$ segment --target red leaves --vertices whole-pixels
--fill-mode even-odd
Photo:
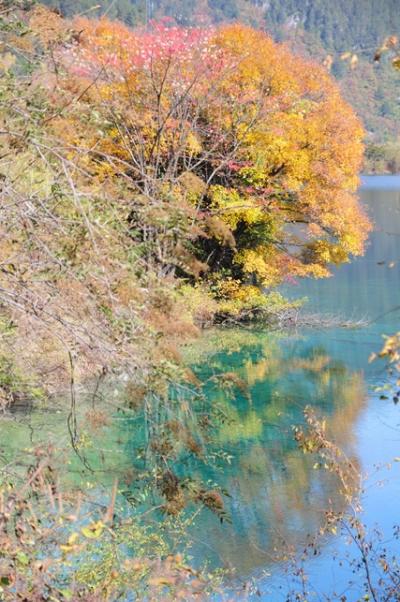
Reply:
[[[83,18],[79,18],[74,21],[74,28],[82,32],[79,44],[71,46],[64,52],[65,58],[69,59],[70,67],[76,74],[87,75],[93,74],[105,69],[124,76],[138,69],[152,69],[157,61],[164,61],[183,62],[197,54],[204,65],[210,50],[208,43],[212,35],[213,29],[191,28],[183,28],[170,25],[170,20],[166,19],[159,22],[152,22],[149,29],[140,28],[133,31],[121,24],[104,18],[98,21]]]

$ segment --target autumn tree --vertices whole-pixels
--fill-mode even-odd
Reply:
[[[361,254],[370,225],[355,195],[362,152],[362,128],[350,107],[341,98],[337,87],[323,69],[290,54],[288,50],[274,43],[265,34],[237,24],[213,29],[181,29],[165,23],[153,25],[152,29],[132,31],[117,23],[76,19],[74,26],[79,33],[78,43],[60,49],[58,56],[68,76],[84,91],[81,100],[98,110],[104,126],[100,137],[97,124],[84,123],[88,165],[94,177],[105,183],[123,182],[130,195],[129,221],[134,242],[159,275],[173,274],[193,280],[201,278],[225,311],[236,311],[242,302],[260,305],[263,298],[259,291],[271,288],[288,278],[308,276],[321,277],[329,275],[329,265],[347,262],[351,256]],[[69,131],[82,131],[81,118]]]
[[[90,472],[91,465],[85,454],[84,431],[88,425],[104,426],[116,409],[136,416],[147,448],[144,457],[138,452],[140,488],[155,491],[166,512],[179,512],[188,500],[206,506],[221,516],[224,508],[219,495],[199,483],[184,496],[172,466],[180,454],[202,455],[201,428],[196,422],[195,400],[201,399],[200,384],[180,359],[180,344],[198,332],[189,310],[175,290],[175,282],[162,257],[185,238],[189,215],[180,210],[178,198],[168,207],[169,190],[145,208],[146,192],[158,190],[150,177],[141,183],[142,196],[138,199],[136,180],[132,176],[134,166],[120,150],[118,126],[122,128],[116,101],[104,102],[106,78],[74,76],[64,62],[79,42],[80,33],[58,15],[38,5],[28,9],[24,3],[11,2],[1,8],[0,35],[3,43],[0,55],[0,172],[2,208],[0,214],[0,403],[3,411],[67,394],[67,434],[81,467]],[[106,385],[118,383],[118,397],[110,396]],[[108,412],[105,416],[98,407],[106,399]],[[113,93],[116,80],[108,84]],[[203,403],[201,417],[208,406]]]

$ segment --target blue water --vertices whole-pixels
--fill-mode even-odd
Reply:
[[[393,175],[389,176],[383,175],[361,175],[361,190],[399,190],[400,186],[400,175]]]

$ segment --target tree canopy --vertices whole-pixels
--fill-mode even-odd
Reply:
[[[82,100],[97,106],[107,125],[99,140],[97,131],[85,125],[85,140],[95,151],[88,154],[91,169],[98,179],[111,180],[122,173],[133,190],[131,214],[132,234],[152,262],[159,263],[163,270],[206,280],[218,296],[248,296],[253,287],[272,287],[288,277],[329,275],[329,264],[338,264],[362,252],[369,225],[354,193],[362,154],[362,128],[350,107],[341,98],[338,88],[324,70],[290,54],[265,34],[238,24],[211,29],[171,27],[162,23],[149,30],[128,31],[124,26],[104,20],[77,19],[73,26],[81,32],[79,44],[61,52],[62,63],[79,81],[95,81],[95,86]],[[70,131],[83,127],[79,121]]]

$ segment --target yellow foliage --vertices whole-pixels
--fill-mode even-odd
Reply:
[[[90,106],[90,120],[61,115],[51,126],[70,145],[71,161],[79,157],[80,165],[93,177],[92,187],[123,181],[128,190],[135,189],[135,232],[153,246],[150,260],[175,266],[193,280],[201,278],[212,285],[219,270],[227,280],[225,290],[219,285],[215,294],[236,307],[250,293],[249,283],[257,289],[275,286],[287,277],[328,277],[330,264],[346,263],[351,255],[362,254],[370,224],[355,195],[362,155],[362,127],[351,108],[341,98],[339,90],[325,69],[293,55],[287,48],[276,44],[262,32],[238,24],[226,25],[199,34],[199,38],[190,42],[191,31],[163,28],[162,34],[129,29],[115,22],[78,19],[75,25],[83,32],[76,53],[85,67],[106,69],[95,86],[79,96],[81,104]],[[355,54],[344,53],[341,58],[354,66],[358,60]],[[88,74],[75,77],[86,83]]]
[[[253,249],[245,249],[236,254],[235,258],[235,262],[242,266],[245,274],[250,275],[254,274],[262,286],[273,286],[279,283],[281,276],[279,268],[276,261],[276,253],[272,248],[268,249],[268,247],[257,247]]]

